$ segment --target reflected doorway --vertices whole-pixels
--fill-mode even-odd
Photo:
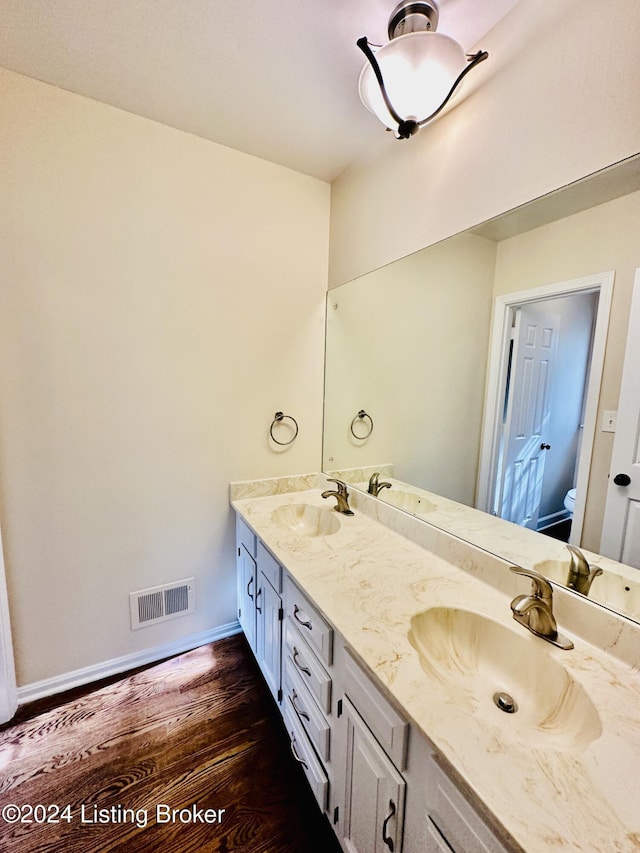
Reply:
[[[478,507],[515,523],[575,544],[580,544],[607,329],[613,279],[613,272],[499,297],[495,307],[478,490]]]
[[[503,398],[503,417],[495,476],[493,513],[504,519],[565,541],[569,540],[576,491],[578,459],[584,424],[586,393],[598,299],[598,291],[587,291],[511,306],[511,335]]]

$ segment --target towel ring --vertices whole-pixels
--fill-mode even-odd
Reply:
[[[293,443],[297,436],[299,429],[297,421],[291,416],[285,415],[281,412],[276,412],[272,423],[269,430],[271,438],[275,443],[281,446],[287,446]],[[286,419],[292,421],[295,426],[295,432],[289,441],[280,441],[276,439],[273,433],[274,426]]]
[[[373,430],[373,421],[370,415],[364,410],[360,410],[351,422],[350,429],[351,433],[356,439],[361,440],[367,439],[371,434]],[[361,421],[363,420],[368,421],[368,428],[366,433],[362,435],[358,435],[355,431],[354,427],[357,421]]]

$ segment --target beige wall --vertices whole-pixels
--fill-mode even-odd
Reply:
[[[319,470],[322,417],[324,298],[327,277],[329,185],[291,171],[20,76],[0,70],[0,160],[1,164],[0,245],[0,501],[18,681],[22,685],[223,625],[235,619],[233,527],[228,501],[229,480]],[[128,592],[195,574],[199,607],[194,615],[131,633],[129,625]],[[288,451],[276,453],[268,444],[267,431],[276,409],[294,415],[300,422],[300,437]]]
[[[473,506],[475,501],[496,249],[494,241],[467,233],[424,250],[330,292],[327,326],[327,357],[325,391],[325,468],[329,470],[393,462],[395,477]],[[363,407],[374,420],[374,430],[366,442],[355,441],[348,428],[353,417]]]
[[[597,0],[566,0],[550,3],[522,0],[480,44],[491,56],[469,75],[455,107],[409,141],[397,141],[380,129],[380,147],[376,154],[349,169],[332,185],[330,273],[331,285],[340,284],[637,152],[640,148],[640,65],[637,60],[637,43],[640,30],[640,4],[635,0],[621,0],[604,8]]]
[[[498,243],[496,268],[495,295],[501,295],[608,271],[615,271],[615,278],[592,463],[584,525],[583,546],[598,552],[614,434],[600,430],[604,411],[617,410],[628,320],[635,269],[640,266],[640,241],[637,236],[640,219],[640,191]]]

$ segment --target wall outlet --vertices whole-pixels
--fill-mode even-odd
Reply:
[[[617,411],[606,411],[603,413],[602,430],[604,432],[615,432],[617,423]]]

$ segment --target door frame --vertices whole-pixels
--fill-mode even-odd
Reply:
[[[601,273],[546,285],[528,290],[510,293],[496,297],[492,319],[489,355],[477,490],[477,507],[487,512],[492,512],[495,484],[495,471],[499,450],[511,328],[511,311],[518,305],[543,301],[547,299],[592,291],[599,293],[586,393],[586,399],[583,432],[578,460],[578,471],[576,485],[576,501],[571,529],[570,543],[579,545],[582,533],[593,446],[594,442],[615,271]]]
[[[0,723],[8,722],[14,715],[18,705],[18,698],[10,623],[8,594],[6,580],[2,542],[2,535],[0,529]]]
[[[624,422],[619,420],[618,427],[613,443],[600,546],[600,553],[617,561],[622,561],[627,520],[628,515],[621,519],[619,505],[616,499],[620,493],[620,487],[613,484],[613,478],[617,472],[627,468],[627,464],[621,464],[618,458],[621,454],[620,440],[626,446],[631,443],[629,431],[620,425]],[[637,376],[637,359],[640,347],[637,334],[640,329],[640,267],[635,270],[622,371],[618,408],[620,412],[623,401],[636,386]],[[635,367],[635,374],[630,373]]]

